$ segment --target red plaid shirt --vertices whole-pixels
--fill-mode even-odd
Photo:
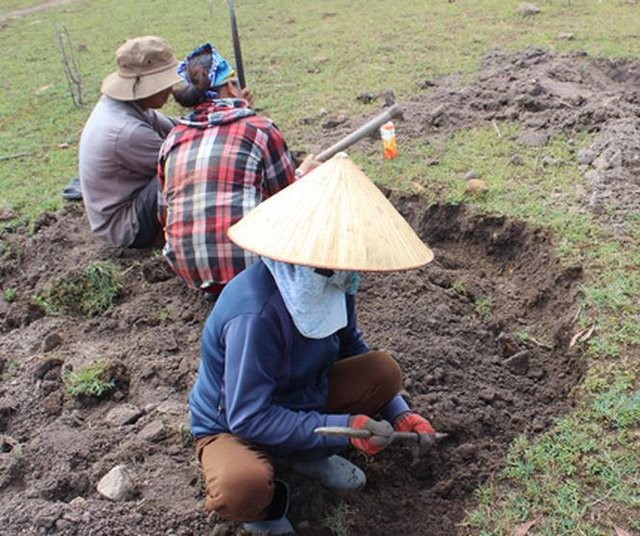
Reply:
[[[166,139],[160,151],[158,174],[163,196],[159,208],[159,217],[164,226],[166,242],[163,252],[174,271],[194,288],[203,289],[224,284],[257,259],[255,255],[240,248],[231,242],[227,236],[227,229],[261,202],[294,181],[295,164],[281,132],[273,122],[257,115],[247,107],[246,101],[238,99],[221,99],[201,104],[175,126]]]

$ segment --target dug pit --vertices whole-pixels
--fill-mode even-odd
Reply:
[[[199,334],[211,304],[188,290],[168,271],[161,256],[153,252],[124,251],[94,243],[87,231],[81,207],[70,204],[62,214],[42,217],[36,235],[12,234],[4,236],[10,254],[3,267],[4,288],[16,288],[15,299],[0,310],[3,339],[0,393],[0,432],[3,436],[0,458],[0,524],[6,534],[37,532],[63,534],[123,534],[135,527],[135,534],[209,534],[216,524],[218,534],[235,534],[237,527],[202,512],[202,485],[186,429],[188,392],[198,368]],[[370,345],[394,352],[404,371],[406,395],[417,410],[428,416],[439,430],[449,432],[449,439],[415,463],[406,447],[394,445],[372,461],[351,453],[352,459],[366,470],[370,482],[365,490],[346,499],[344,527],[355,534],[453,534],[473,500],[472,491],[501,467],[507,448],[516,435],[540,433],[568,408],[567,395],[583,374],[579,357],[567,349],[578,300],[579,267],[564,267],[554,255],[553,235],[514,220],[477,213],[465,206],[424,206],[418,198],[390,195],[393,202],[435,252],[435,262],[422,269],[403,273],[363,274],[358,306],[360,322]],[[93,261],[113,260],[124,273],[124,292],[112,309],[97,317],[42,315],[32,297],[56,278]],[[339,499],[297,476],[287,475],[293,485],[291,516],[301,534],[332,534],[326,525]],[[64,370],[98,359],[109,361],[118,372],[118,387],[106,401],[89,403],[69,398],[63,380]],[[136,488],[128,502],[110,502],[95,491],[101,477],[119,463],[131,468]]]

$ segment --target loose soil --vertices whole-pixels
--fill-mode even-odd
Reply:
[[[0,524],[3,534],[130,534],[143,535],[240,534],[240,527],[203,512],[202,484],[189,438],[187,396],[197,370],[200,331],[212,305],[175,278],[157,251],[129,251],[93,242],[81,205],[71,203],[61,213],[41,215],[31,236],[22,228],[3,234],[4,253],[0,273],[3,289],[18,289],[12,302],[0,298],[1,353],[0,358]],[[508,218],[480,213],[468,205],[427,205],[418,197],[387,191],[388,196],[435,252],[435,262],[420,270],[388,274],[364,274],[358,304],[360,322],[371,346],[391,350],[404,368],[406,394],[413,406],[451,436],[423,458],[413,461],[407,448],[395,444],[371,461],[351,452],[350,457],[368,472],[367,489],[344,499],[347,506],[344,523],[350,534],[398,534],[435,535],[464,533],[458,525],[473,502],[472,490],[500,469],[510,442],[521,433],[537,435],[571,407],[570,390],[581,378],[585,367],[577,348],[568,348],[578,307],[581,266],[564,267],[555,256],[554,233]],[[492,120],[517,120],[540,136],[523,137],[523,143],[539,142],[551,134],[586,129],[596,133],[588,158],[573,163],[590,175],[590,191],[584,191],[584,204],[615,232],[625,237],[625,211],[638,211],[633,132],[640,116],[636,88],[640,64],[589,59],[586,55],[557,56],[536,49],[514,54],[489,53],[479,78],[465,86],[451,78],[426,82],[425,92],[406,105],[415,111],[399,128],[403,135],[426,139]],[[116,305],[100,317],[46,316],[31,299],[58,277],[95,261],[114,261],[123,271],[124,290]],[[341,500],[300,476],[282,473],[292,486],[291,518],[302,535],[332,534],[325,521]],[[117,388],[107,400],[74,400],[66,393],[62,371],[98,360],[107,360],[117,371]],[[95,488],[101,477],[119,463],[130,467],[138,491],[129,501],[116,502],[103,498]],[[335,139],[361,121],[353,118],[330,130]]]

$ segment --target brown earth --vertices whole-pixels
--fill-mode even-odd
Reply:
[[[3,255],[0,271],[3,289],[18,289],[14,301],[0,300],[1,351],[0,356],[0,525],[3,534],[133,534],[140,535],[235,534],[239,527],[202,512],[202,485],[186,428],[188,421],[187,394],[197,372],[200,332],[211,305],[174,278],[157,251],[129,251],[98,244],[91,239],[81,206],[71,203],[59,214],[42,214],[31,237],[22,227],[2,235]],[[413,405],[451,436],[422,460],[413,461],[407,449],[395,444],[372,461],[350,454],[368,473],[367,489],[344,500],[348,508],[345,522],[351,534],[453,534],[464,531],[457,526],[473,503],[472,491],[500,468],[509,444],[519,433],[538,434],[571,407],[570,390],[582,377],[584,364],[578,351],[568,348],[578,307],[581,267],[564,267],[555,256],[554,234],[508,218],[479,213],[470,206],[426,206],[418,197],[392,193],[389,197],[436,253],[436,260],[424,269],[404,273],[364,275],[358,305],[360,321],[370,345],[391,350],[403,365],[406,392]],[[582,54],[558,56],[534,49],[515,54],[490,53],[478,78],[465,87],[453,78],[426,82],[424,93],[407,104],[415,113],[398,127],[402,135],[427,139],[487,121],[517,120],[529,130],[522,143],[541,143],[550,134],[586,129],[596,133],[588,155],[577,153],[575,162],[590,179],[590,191],[584,191],[584,205],[621,237],[630,239],[623,215],[638,210],[638,179],[634,174],[636,138],[631,136],[640,118],[636,88],[640,63],[593,60]],[[100,317],[47,316],[31,301],[34,294],[50,285],[53,278],[98,260],[109,259],[123,270],[124,290],[116,305]],[[324,520],[340,502],[336,497],[297,475],[283,474],[292,484],[291,517],[302,534],[331,534]],[[63,367],[76,369],[99,358],[109,361],[118,373],[118,388],[106,401],[74,400],[67,394],[62,379]],[[130,467],[137,489],[130,501],[112,502],[95,491],[101,477],[119,463]],[[348,119],[330,131],[336,139],[360,121]]]

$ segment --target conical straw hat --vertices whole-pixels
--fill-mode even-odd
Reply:
[[[394,207],[373,183],[350,159],[345,153],[339,153],[294,183],[256,207],[228,230],[228,237],[241,247],[257,254],[287,263],[332,269],[367,271],[387,271],[417,268],[433,260],[433,254]]]

